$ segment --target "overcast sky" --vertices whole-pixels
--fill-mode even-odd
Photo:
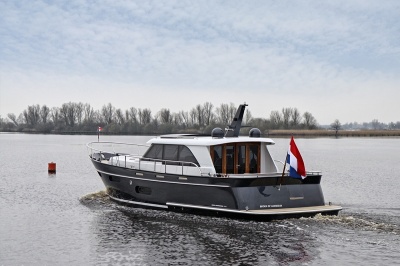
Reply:
[[[89,103],[97,110],[108,103],[123,110],[133,107],[151,109],[154,114],[162,108],[169,108],[172,112],[188,111],[194,106],[208,101],[218,106],[222,103],[239,104],[245,102],[254,117],[269,117],[271,111],[280,110],[284,107],[297,107],[301,113],[311,112],[320,124],[331,124],[336,118],[343,122],[368,122],[375,119],[386,123],[400,121],[400,1],[394,0],[277,1],[201,1],[170,1],[70,0],[66,1],[0,0],[0,114],[3,119],[10,113],[18,115],[30,105],[37,104],[58,107],[70,101]]]

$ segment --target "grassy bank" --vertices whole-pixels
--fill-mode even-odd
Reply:
[[[266,136],[275,137],[297,136],[310,137],[336,137],[334,136],[343,137],[385,137],[400,136],[400,130],[350,130],[352,131],[342,130],[338,131],[336,136],[336,132],[332,130],[268,130],[264,132]]]

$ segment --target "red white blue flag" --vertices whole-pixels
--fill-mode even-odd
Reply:
[[[300,153],[294,141],[293,135],[290,142],[289,150],[288,151],[286,163],[290,166],[289,172],[289,176],[295,178],[302,178],[302,179],[306,178],[306,172],[304,162]]]

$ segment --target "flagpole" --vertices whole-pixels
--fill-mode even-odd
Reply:
[[[288,152],[285,160],[285,163],[283,168],[282,175],[279,182],[280,182],[280,185],[278,190],[280,190],[282,181],[283,180],[286,167],[287,161],[289,154]]]

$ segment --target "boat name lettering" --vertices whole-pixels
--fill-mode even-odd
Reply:
[[[223,205],[213,204],[211,204],[212,207],[216,207],[225,208],[228,206]]]
[[[281,205],[260,205],[260,208],[280,208],[283,206]]]

